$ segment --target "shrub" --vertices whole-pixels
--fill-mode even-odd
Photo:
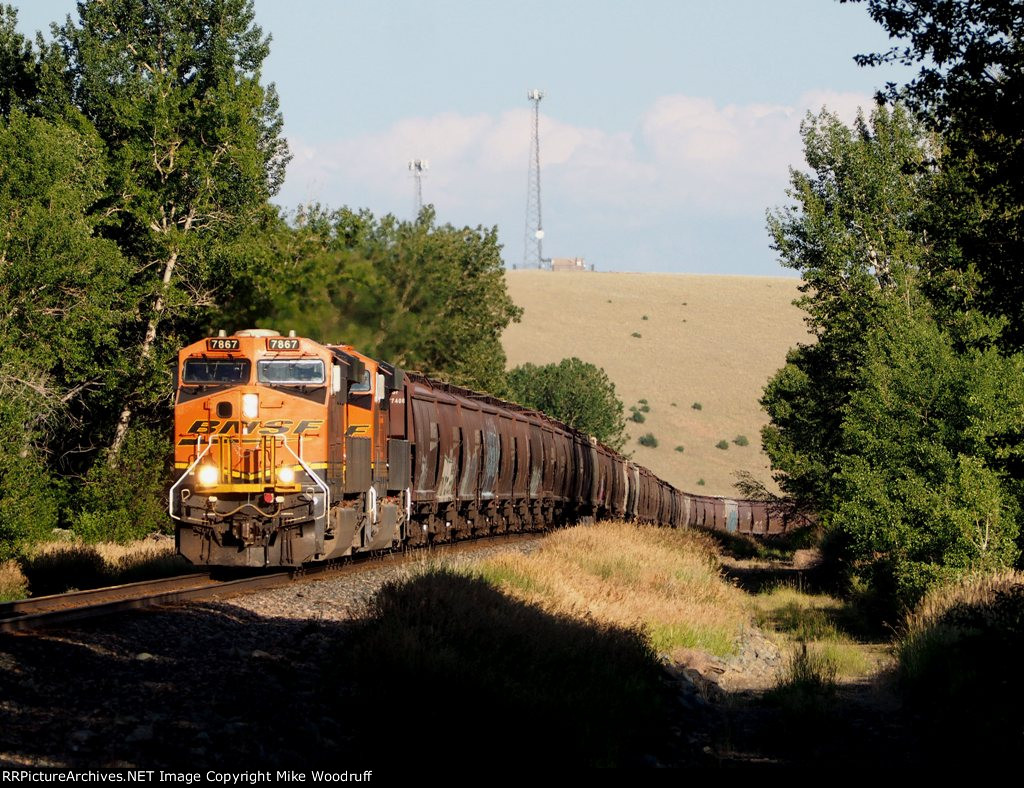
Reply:
[[[702,410],[702,404],[699,402],[694,402],[691,407],[695,410],[699,410],[698,411]]]
[[[716,444],[716,448],[723,450],[727,450],[729,447],[729,442],[723,439]]]
[[[646,434],[638,438],[638,443],[646,447],[654,448],[658,446],[658,441],[652,433],[646,433]]]
[[[738,446],[743,447],[749,445],[749,439],[744,435],[739,435],[734,438],[733,443]]]
[[[634,422],[639,423],[645,423],[645,417],[643,413],[635,409],[631,411],[630,419]]]
[[[636,338],[640,338],[643,336],[638,332],[634,332],[630,335],[633,337]]]
[[[676,402],[672,402],[671,405],[671,407],[677,407],[677,403]]]
[[[674,448],[676,452],[682,453],[684,452],[684,448],[682,445],[678,445]]]
[[[617,396],[614,383],[610,380],[604,370],[572,356],[559,362],[540,366],[529,363],[514,368],[507,375],[508,389],[513,400],[523,405],[540,410],[596,438],[618,451],[629,437],[625,434],[624,404]]]
[[[159,431],[139,427],[129,432],[116,464],[109,466],[105,456],[100,456],[87,474],[77,500],[81,508],[71,516],[72,529],[84,542],[114,541],[123,544],[151,533],[171,530],[164,493],[167,448],[165,436]]]
[[[16,561],[10,560],[8,561],[0,562],[0,602],[21,599],[28,595],[28,582]]]
[[[837,667],[834,659],[822,650],[808,648],[804,642],[799,649],[790,656],[776,685],[768,694],[768,699],[777,703],[789,721],[810,724],[823,720],[832,708],[837,687]]]
[[[702,478],[700,478],[697,482],[698,486],[705,486],[705,480]]]
[[[1024,680],[1017,664],[1024,641],[1024,573],[1004,572],[967,578],[951,585],[938,586],[929,591],[906,620],[906,633],[897,645],[900,687],[910,707],[921,716],[936,741],[936,750],[953,745],[978,753],[991,749],[1008,752],[1015,748],[1020,728],[1009,721],[1019,719],[1020,704],[1024,699]]]
[[[643,315],[642,318],[642,320],[646,321],[649,319],[647,315]]]

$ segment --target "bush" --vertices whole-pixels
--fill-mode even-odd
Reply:
[[[507,380],[511,398],[520,404],[539,410],[565,422],[571,426],[596,438],[617,451],[625,444],[627,437],[624,432],[623,404],[616,394],[615,386],[603,369],[572,356],[559,362],[540,366],[528,363],[515,368],[508,373]]]
[[[699,402],[694,402],[691,407],[695,410],[699,410],[698,411],[702,410],[702,404]]]
[[[0,602],[22,599],[28,596],[28,582],[16,561],[11,560],[0,562]]]
[[[636,338],[640,338],[643,336],[638,332],[634,332],[630,335],[633,337]]]
[[[658,441],[652,433],[648,433],[638,438],[638,443],[646,447],[654,448],[658,446]]]
[[[779,706],[787,723],[805,726],[813,726],[824,721],[834,708],[834,701],[837,688],[837,667],[835,659],[820,649],[809,650],[806,643],[802,643],[801,648],[790,656],[776,685],[767,695],[768,700]]]
[[[639,423],[645,423],[645,418],[644,414],[640,411],[635,409],[631,411],[630,419],[634,422]]]
[[[646,321],[649,319],[647,315],[643,315],[642,318],[642,320]]]
[[[701,479],[698,479],[697,484],[699,486],[705,486],[705,481],[703,478],[699,478]]]
[[[716,444],[716,448],[723,450],[727,450],[729,447],[729,442],[723,439]]]
[[[171,525],[164,496],[164,484],[167,477],[167,461],[168,449],[165,436],[161,432],[139,428],[129,431],[116,465],[108,466],[105,453],[100,455],[87,475],[78,497],[80,509],[72,515],[72,531],[87,543],[106,541],[125,543],[155,532],[171,532]]]
[[[749,445],[749,439],[744,435],[739,435],[732,441],[736,445],[742,447]]]
[[[680,445],[675,446],[675,451],[679,453],[683,453],[684,451],[684,446]]]
[[[1024,574],[1017,571],[968,578],[955,584],[936,587],[927,594],[906,621],[906,633],[897,646],[900,687],[908,703],[929,727],[928,736],[936,739],[936,750],[951,746],[977,752],[1010,752],[1016,748],[1020,733],[1020,706],[1024,701],[1024,680],[1017,664],[1024,642]]]
[[[44,464],[31,453],[21,457],[8,443],[0,461],[0,562],[22,555],[29,545],[45,537],[58,523],[59,498],[56,487],[51,481]]]

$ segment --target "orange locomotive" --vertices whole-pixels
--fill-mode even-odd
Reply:
[[[169,512],[176,522],[178,551],[194,563],[258,567],[274,565],[290,566],[347,555],[354,549],[389,548],[404,527],[403,496],[408,497],[400,474],[389,480],[384,441],[388,394],[402,385],[402,371],[365,357],[346,346],[325,346],[310,340],[258,328],[201,340],[179,351],[175,421],[175,480],[170,491]]]
[[[780,533],[788,527],[786,520],[763,503],[687,495],[590,437],[539,412],[397,368],[361,354],[348,345],[327,345],[258,328],[201,340],[180,351],[175,416],[175,479],[170,491],[169,513],[175,521],[179,552],[196,564],[247,566],[295,566],[365,551],[511,531],[536,530],[608,517],[672,526],[698,526],[756,534]]]

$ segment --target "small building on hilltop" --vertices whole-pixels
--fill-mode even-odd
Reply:
[[[551,271],[587,271],[585,259],[581,257],[568,258],[554,257],[551,260]]]

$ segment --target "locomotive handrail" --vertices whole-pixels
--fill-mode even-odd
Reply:
[[[205,450],[197,454],[196,458],[188,467],[179,479],[171,487],[169,493],[169,517],[175,518],[174,510],[175,490],[181,485],[202,459],[212,448],[212,436]],[[197,434],[197,453],[201,442],[202,434]]]
[[[329,489],[325,483],[315,474],[313,470],[302,457],[302,435],[298,435],[298,454],[290,446],[286,438],[282,440],[284,446],[297,460],[307,474],[321,490],[324,494],[324,505],[323,516],[326,524],[330,509],[330,494]]]

